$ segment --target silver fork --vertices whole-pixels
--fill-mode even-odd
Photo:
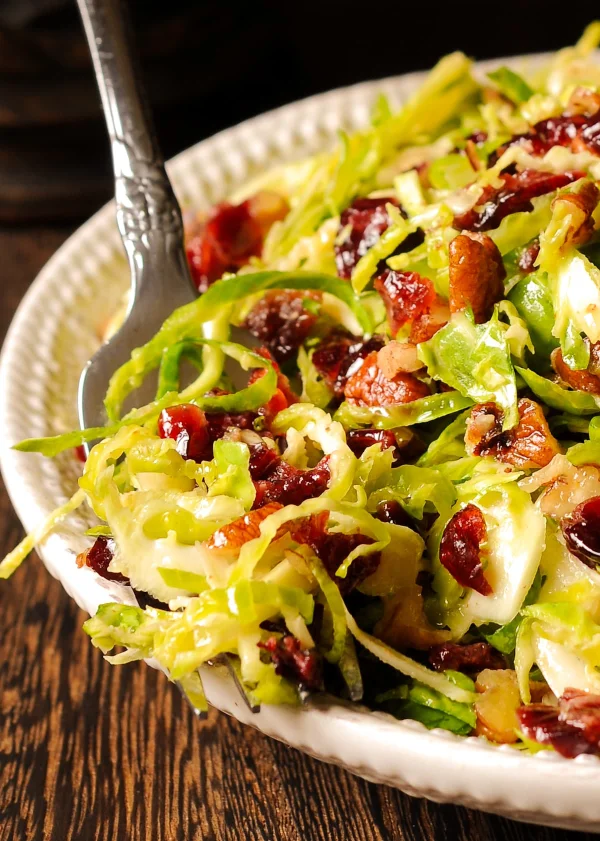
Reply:
[[[113,338],[99,349],[87,364],[81,376],[78,399],[79,419],[82,428],[103,426],[106,422],[103,400],[111,374],[129,358],[131,351],[148,340],[172,311],[196,297],[184,252],[182,214],[166,172],[155,134],[149,109],[140,81],[124,2],[120,0],[78,0],[101,97],[112,150],[117,222],[130,267],[131,286],[130,303],[125,322]]]
[[[130,304],[125,322],[113,338],[101,347],[87,364],[80,378],[78,404],[81,428],[103,426],[106,421],[103,401],[111,374],[130,357],[132,350],[151,338],[171,311],[196,297],[183,247],[183,227],[181,211],[171,186],[157,142],[148,105],[143,93],[130,36],[130,28],[123,0],[77,0],[92,57],[112,149],[117,222],[130,267],[131,285]],[[241,685],[232,659],[225,655],[224,660],[232,675],[233,682],[243,701],[255,711]]]

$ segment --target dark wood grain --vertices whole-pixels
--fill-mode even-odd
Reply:
[[[183,841],[409,841],[450,839],[458,841],[566,841],[593,837],[525,826],[472,811],[412,799],[390,788],[370,784],[294,751],[212,710],[206,722],[198,722],[165,677],[140,663],[118,668],[108,666],[80,630],[83,615],[34,556],[9,581],[0,583],[0,841]],[[37,270],[67,235],[67,229],[0,230],[0,330],[5,331],[14,309]],[[22,532],[3,489],[0,495],[0,552],[12,547]]]

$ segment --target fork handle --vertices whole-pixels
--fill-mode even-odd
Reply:
[[[165,170],[148,104],[143,94],[138,65],[132,45],[131,27],[127,14],[126,3],[121,0],[77,0],[92,57],[110,139],[115,179],[115,196],[117,208],[117,222],[130,264],[134,296],[139,292],[140,276],[146,263],[156,256],[161,264],[170,255],[181,270],[183,247],[183,226],[181,212]],[[162,252],[162,260],[156,252]]]

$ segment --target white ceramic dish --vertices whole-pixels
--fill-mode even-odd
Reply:
[[[389,716],[338,704],[317,703],[302,709],[265,707],[254,716],[240,700],[228,676],[218,669],[207,669],[202,673],[210,703],[268,734],[325,761],[332,762],[370,780],[395,786],[410,794],[486,810],[515,819],[582,830],[600,830],[600,761],[585,755],[571,762],[547,751],[531,757],[508,747],[496,748],[478,738],[459,738],[445,731],[428,731],[417,722],[397,722]],[[54,460],[13,452],[9,446],[22,438],[56,433],[77,426],[75,395],[80,370],[97,345],[98,328],[109,317],[127,284],[127,268],[121,254],[112,205],[106,206],[78,231],[47,264],[25,297],[15,317],[4,346],[0,372],[0,461],[7,488],[18,514],[27,529],[33,528],[48,512],[72,494],[80,467],[70,452]],[[268,166],[309,155],[330,143],[339,127],[353,128],[365,122],[374,96],[382,89],[396,104],[420,82],[421,73],[363,84],[314,97],[261,116],[199,144],[174,159],[168,168],[183,206],[203,207],[221,199]],[[87,525],[82,515],[75,515],[43,544],[39,552],[47,567],[79,605],[92,614],[101,602],[128,599],[125,588],[103,581],[89,570],[76,568],[75,557],[89,542],[81,536]],[[512,64],[538,63],[543,57],[512,59]],[[478,65],[483,71],[499,63]]]

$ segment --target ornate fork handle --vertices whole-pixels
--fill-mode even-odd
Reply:
[[[130,26],[126,16],[126,3],[121,0],[77,0],[88,39],[100,91],[111,144],[115,179],[115,193],[119,229],[130,260],[134,288],[145,259],[151,236],[153,252],[159,245],[156,240],[163,237],[166,251],[182,246],[183,230],[181,213],[166,174],[147,103],[139,83],[139,71],[131,47]]]

